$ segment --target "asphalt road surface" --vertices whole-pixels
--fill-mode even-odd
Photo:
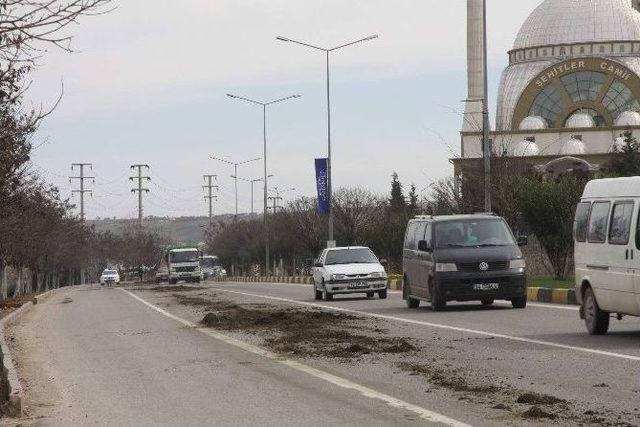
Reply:
[[[612,322],[611,334],[599,338],[587,335],[574,307],[531,304],[526,310],[514,310],[504,303],[485,308],[475,304],[457,304],[438,314],[425,307],[413,310],[406,309],[399,293],[392,292],[387,300],[339,297],[333,302],[314,301],[310,285],[209,283],[200,287],[72,288],[58,293],[26,315],[21,323],[8,331],[26,393],[26,424],[197,425],[515,425],[640,425],[640,320],[632,318]],[[207,304],[214,301],[272,310],[310,309],[349,315],[361,334],[373,334],[375,340],[402,339],[414,345],[384,354],[361,350],[352,357],[334,357],[313,343],[319,355],[280,351],[268,341],[282,330],[204,327],[199,321],[212,309]]]

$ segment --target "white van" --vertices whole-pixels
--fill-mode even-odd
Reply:
[[[580,315],[585,321],[589,333],[595,335],[606,334],[611,314],[617,314],[618,319],[625,315],[640,316],[640,177],[591,180],[586,186],[581,201],[577,206],[574,224],[576,297],[581,306]]]

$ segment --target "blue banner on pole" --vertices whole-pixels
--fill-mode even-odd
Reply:
[[[318,209],[321,214],[329,214],[330,204],[328,190],[328,165],[327,158],[321,158],[315,159],[316,181],[318,200]]]

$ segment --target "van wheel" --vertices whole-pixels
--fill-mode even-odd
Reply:
[[[432,285],[430,289],[431,289],[431,309],[435,312],[443,311],[446,306],[446,300],[442,296],[440,291],[438,287]]]
[[[366,294],[367,298],[373,298],[375,294],[374,292],[367,292]]]
[[[177,284],[178,282],[178,280],[176,279],[173,279],[169,280],[169,283],[172,284]]]
[[[493,304],[494,303],[494,299],[484,299],[480,301],[483,306],[489,306]]]
[[[522,309],[526,308],[527,302],[527,297],[526,295],[519,297],[511,299],[513,308],[518,309]]]
[[[387,291],[386,289],[384,290],[378,291],[379,298],[382,299],[386,299],[387,297]]]
[[[323,295],[322,291],[318,290],[316,285],[314,282],[313,289],[314,287],[315,300],[320,300],[322,299]]]
[[[418,308],[420,304],[420,300],[416,299],[410,297],[410,289],[409,284],[407,279],[405,277],[403,285],[403,298],[405,301],[408,308],[412,309],[416,309]]]
[[[609,313],[600,310],[593,291],[590,287],[586,289],[584,296],[584,317],[588,332],[592,335],[603,335],[607,333],[609,325],[610,319]]]

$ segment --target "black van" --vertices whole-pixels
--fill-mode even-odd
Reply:
[[[481,301],[483,305],[490,305],[496,300],[510,300],[514,308],[525,308],[527,301],[525,270],[525,262],[519,247],[526,244],[526,236],[516,240],[510,228],[503,218],[489,214],[441,216],[420,216],[409,221],[405,237],[403,255],[403,298],[409,308],[417,308],[421,301],[430,301],[433,311],[441,311],[446,305],[447,301]]]

